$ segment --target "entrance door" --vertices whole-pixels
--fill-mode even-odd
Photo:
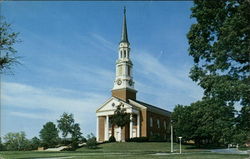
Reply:
[[[137,137],[136,131],[135,127],[132,131],[132,135],[133,137]]]
[[[116,141],[120,141],[121,139],[121,137],[120,128],[115,128],[114,131],[114,136],[116,140]]]

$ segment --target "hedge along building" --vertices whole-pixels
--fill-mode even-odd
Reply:
[[[96,133],[97,141],[107,141],[110,136],[114,136],[117,141],[124,141],[129,138],[140,137],[146,137],[151,138],[155,136],[158,136],[164,139],[166,139],[169,132],[170,116],[170,112],[166,110],[157,107],[137,100],[136,95],[137,91],[135,90],[132,72],[133,64],[130,58],[130,44],[128,40],[127,26],[126,21],[126,10],[124,7],[124,12],[122,32],[122,36],[119,45],[118,58],[116,62],[116,75],[112,92],[112,97],[107,100],[101,107],[97,109],[96,113],[97,117],[97,124]],[[122,128],[120,127],[114,126],[109,122],[116,109],[120,103],[125,110],[126,108],[126,112],[131,114],[130,119],[130,123]]]

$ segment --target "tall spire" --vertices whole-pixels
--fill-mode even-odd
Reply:
[[[118,58],[116,61],[116,74],[114,82],[114,86],[112,90],[112,96],[123,100],[126,101],[128,101],[128,99],[136,100],[136,92],[137,92],[134,87],[133,74],[132,67],[133,69],[133,64],[131,60],[130,59],[130,50],[127,32],[126,17],[126,9],[124,6],[124,15],[123,20],[122,33],[121,40],[119,44],[118,53]]]
[[[126,8],[124,5],[124,13],[123,22],[122,31],[122,35],[120,43],[123,42],[129,43],[128,38],[127,31],[126,16]]]

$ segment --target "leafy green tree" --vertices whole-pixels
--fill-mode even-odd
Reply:
[[[196,23],[192,25],[188,34],[189,48],[189,53],[193,58],[195,63],[190,72],[190,77],[204,89],[204,95],[207,97],[211,97],[220,99],[226,102],[229,107],[236,102],[240,102],[242,109],[240,113],[238,127],[239,128],[245,131],[249,131],[250,125],[250,111],[244,111],[250,109],[250,74],[249,70],[250,66],[250,56],[249,52],[250,48],[250,11],[250,1],[231,0],[223,1],[217,1],[195,0],[191,17],[196,18]],[[246,127],[249,130],[245,130]]]
[[[40,137],[42,141],[42,145],[45,147],[55,147],[58,143],[59,139],[58,132],[58,128],[57,130],[56,125],[52,122],[47,122],[43,127],[40,132]]]
[[[173,126],[174,134],[175,138],[181,136],[184,138],[181,140],[186,141],[194,139],[191,137],[197,128],[198,126],[192,115],[192,107],[190,106],[177,105],[174,109],[172,115],[171,113],[171,118],[173,122]]]
[[[249,55],[250,45],[250,22],[249,17],[250,1],[244,1],[233,0],[227,1],[217,1],[195,0],[191,17],[196,18],[197,23],[192,25],[187,36],[189,41],[190,48],[189,49],[189,53],[194,59],[195,64],[190,73],[190,77],[200,85],[205,91],[205,95],[210,96],[217,97],[226,101],[241,101],[241,105],[249,105],[250,101],[249,96],[250,92],[249,77],[249,72],[250,60]]]
[[[244,145],[246,141],[250,141],[250,137],[249,139],[250,134],[249,134],[250,132],[245,131],[240,129],[236,129],[234,132],[234,135],[232,137],[232,142],[233,144],[237,144]]]
[[[23,131],[21,132],[15,133],[11,133],[11,132],[6,134],[3,139],[4,139],[6,148],[6,150],[28,150],[29,148],[29,142],[26,138],[26,136],[24,132]]]
[[[71,135],[71,144],[73,149],[77,148],[78,146],[78,145],[82,139],[80,126],[79,125],[77,122],[76,124],[72,114],[63,113],[63,114],[59,120],[57,120],[58,124],[58,128],[62,131],[62,136],[63,134],[64,139],[69,135]]]
[[[233,131],[235,123],[234,118],[234,106],[226,106],[225,102],[217,99],[212,99],[204,98],[204,100],[193,103],[189,106],[183,106],[179,105],[175,107],[174,111],[172,114],[172,119],[174,123],[175,136],[182,136],[184,140],[194,140],[196,145],[200,146],[202,144],[215,144],[217,145],[230,143],[232,140]]]
[[[4,151],[5,149],[4,144],[2,142],[2,138],[0,136],[0,151]]]
[[[4,21],[4,17],[0,16],[0,73],[2,73],[7,70],[11,68],[12,65],[18,63],[18,58],[16,55],[17,51],[15,50],[13,46],[18,42],[20,42],[21,41],[17,39],[17,37],[19,33],[13,32],[11,28],[11,25]]]
[[[128,124],[129,124],[130,120],[130,113],[127,113],[123,103],[120,103],[117,107],[114,113],[114,114],[110,120],[112,125],[117,125],[117,126],[122,128],[123,127]]]
[[[238,127],[243,130],[250,132],[250,107],[242,107],[241,111],[240,112],[240,113],[237,118],[238,122]]]
[[[239,113],[240,113],[237,117],[237,119],[236,117],[237,122],[234,138],[234,143],[239,144],[244,144],[244,142],[250,142],[250,107],[244,106]]]
[[[33,137],[30,142],[31,142],[31,149],[34,150],[38,149],[39,146],[41,146],[41,142],[39,138],[35,137]]]
[[[72,136],[72,148],[75,149],[77,148],[82,139],[82,136],[80,135],[82,135],[80,127],[78,123],[77,123],[73,125],[72,128],[71,132]]]
[[[225,102],[217,99],[204,99],[201,101],[199,101],[190,105],[194,108],[193,109],[192,115],[196,121],[198,126],[195,132],[192,136],[199,144],[201,140],[206,140],[210,143],[219,145],[220,144],[227,144],[231,142],[231,137],[232,135],[235,122],[234,121],[234,108],[231,104],[231,106],[227,106]]]
[[[73,114],[68,114],[64,112],[60,119],[58,121],[57,119],[59,131],[60,130],[62,131],[62,135],[65,139],[72,131],[73,125],[74,125],[74,121]]]

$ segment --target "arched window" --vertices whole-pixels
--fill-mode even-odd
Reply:
[[[127,56],[126,54],[127,54],[125,49],[124,51],[124,58],[128,57]]]
[[[122,58],[122,51],[120,51],[120,58]]]

